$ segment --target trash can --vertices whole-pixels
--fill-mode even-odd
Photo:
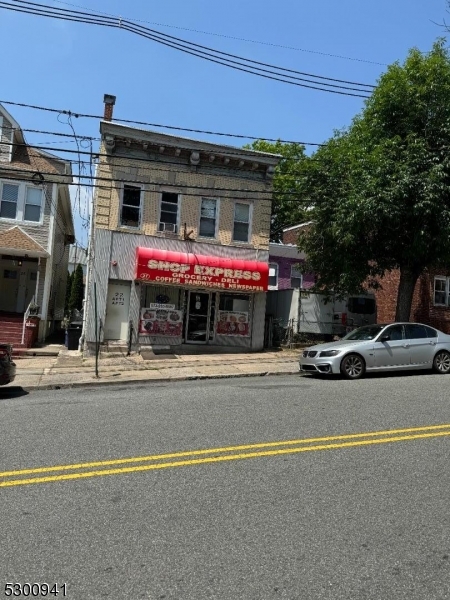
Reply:
[[[79,340],[81,336],[82,328],[82,322],[73,322],[69,324],[67,331],[67,346],[68,350],[78,350],[79,344]]]

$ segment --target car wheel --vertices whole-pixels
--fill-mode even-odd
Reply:
[[[365,371],[365,361],[360,355],[356,354],[349,354],[342,360],[340,369],[343,376],[349,379],[356,379],[360,378],[364,375]]]
[[[450,373],[450,354],[446,351],[439,351],[435,356],[433,362],[433,367],[434,371],[440,374],[446,374]]]

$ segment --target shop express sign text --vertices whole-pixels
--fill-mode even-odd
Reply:
[[[268,264],[256,261],[238,260],[186,253],[145,248],[137,248],[137,268],[136,279],[167,285],[181,285],[197,287],[204,287],[255,292],[263,292],[267,290],[268,280]]]

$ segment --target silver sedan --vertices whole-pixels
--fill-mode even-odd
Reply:
[[[429,326],[418,323],[393,323],[363,326],[349,333],[339,341],[315,345],[304,350],[300,358],[300,371],[305,372],[327,374],[341,374],[349,379],[358,379],[368,372],[400,370],[434,369],[437,373],[444,374],[450,373],[450,336]]]

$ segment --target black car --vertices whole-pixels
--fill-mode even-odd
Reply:
[[[14,381],[16,373],[16,366],[12,359],[12,346],[9,344],[0,344],[0,385],[5,385]]]

